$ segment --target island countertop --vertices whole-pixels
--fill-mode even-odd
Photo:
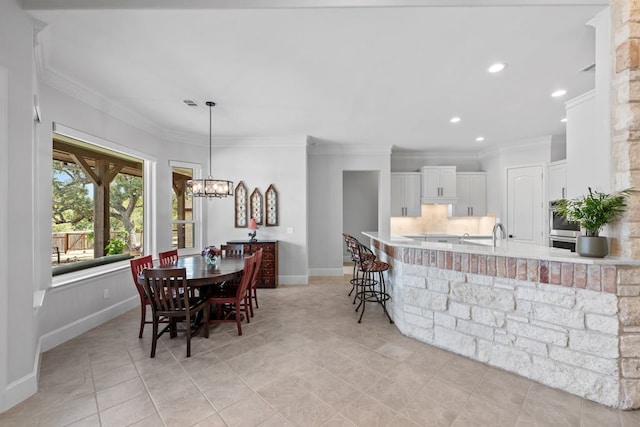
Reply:
[[[379,241],[387,245],[420,249],[424,249],[472,254],[513,257],[542,260],[586,264],[640,266],[640,260],[610,256],[603,258],[594,258],[582,257],[577,254],[568,250],[539,245],[522,243],[501,239],[496,242],[495,249],[490,241],[474,242],[473,238],[463,239],[461,243],[451,243],[417,240],[406,236],[390,234],[383,234],[376,232],[361,232],[366,236]]]

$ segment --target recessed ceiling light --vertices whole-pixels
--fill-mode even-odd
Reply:
[[[493,64],[488,68],[488,72],[492,73],[496,73],[502,71],[506,66],[506,64],[502,63],[496,63],[494,64]]]
[[[478,142],[482,142],[486,139],[484,137],[480,136],[476,138],[475,141]]]
[[[566,123],[567,122],[567,118],[565,117],[560,120],[561,122]]]
[[[567,91],[563,89],[560,89],[555,91],[550,95],[553,97],[559,97],[564,96],[567,92]]]
[[[451,123],[457,123],[461,121],[461,118],[459,117],[452,117],[450,120]]]

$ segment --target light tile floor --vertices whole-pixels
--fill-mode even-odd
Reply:
[[[238,337],[234,324],[215,325],[209,339],[197,337],[192,341],[192,357],[187,359],[183,334],[172,340],[163,335],[155,359],[149,358],[151,328],[147,326],[144,339],[138,340],[138,309],[133,310],[43,354],[38,393],[0,416],[0,426],[291,426],[512,426],[640,426],[640,412],[617,411],[402,336],[387,320],[379,307],[368,305],[361,325],[347,294],[349,286],[346,278],[312,278],[310,286],[287,286],[259,290],[260,306],[252,322],[243,326],[244,336]]]

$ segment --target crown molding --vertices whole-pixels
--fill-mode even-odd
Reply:
[[[573,108],[578,105],[593,99],[595,96],[595,89],[592,89],[565,102],[565,109],[569,109]]]
[[[403,7],[504,7],[537,6],[604,6],[609,4],[609,0],[191,0],[187,3],[183,0],[95,0],[91,1],[83,0],[22,0],[22,7],[26,10],[62,10],[66,9],[85,10],[110,9],[214,9],[255,9],[306,8]]]
[[[393,159],[444,159],[450,159],[454,156],[456,159],[479,160],[479,151],[451,151],[447,152],[443,151],[432,151],[424,150],[426,151],[410,150],[404,150],[400,151],[393,151],[392,155]]]
[[[329,142],[318,142],[317,138],[310,137],[310,142],[308,146],[308,154],[313,155],[378,155],[391,156],[392,152],[392,145],[358,144],[344,144]]]

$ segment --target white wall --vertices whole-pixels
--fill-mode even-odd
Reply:
[[[8,83],[8,71],[5,67],[0,67],[0,200],[7,200],[8,194],[8,111],[9,106]],[[0,259],[0,314],[0,322],[4,325],[8,325],[8,266],[7,257],[3,256]],[[4,393],[7,383],[7,355],[8,351],[7,332],[6,328],[0,326],[0,368],[0,382],[0,412],[4,407],[5,393]],[[9,251],[8,230],[8,204],[3,202],[0,206],[0,253],[5,254]]]
[[[421,166],[456,166],[457,172],[462,172],[483,171],[481,164],[481,160],[477,153],[453,152],[448,153],[438,152],[431,152],[397,151],[392,153],[391,158],[391,171],[396,172],[413,172],[420,171]]]
[[[113,147],[136,151],[146,158],[155,160],[155,173],[156,185],[146,201],[157,201],[157,214],[145,228],[151,236],[156,235],[151,247],[145,247],[145,252],[155,255],[158,247],[166,248],[171,246],[170,208],[171,192],[171,171],[168,160],[198,161],[207,150],[205,147],[187,144],[172,144],[125,123],[59,91],[46,85],[40,85],[40,104],[44,122],[39,126],[37,156],[40,160],[36,177],[38,186],[45,190],[38,199],[35,214],[38,227],[42,230],[37,251],[42,254],[37,266],[43,278],[40,288],[47,290],[43,305],[38,312],[38,337],[42,336],[42,352],[47,350],[127,310],[139,306],[139,300],[131,278],[128,260],[111,266],[108,273],[50,289],[51,284],[50,245],[51,227],[50,208],[52,200],[51,187],[52,165],[52,123],[60,124],[77,131],[97,143],[110,143]],[[145,203],[145,209],[154,210],[153,202]],[[103,297],[105,288],[109,290],[109,299]],[[147,179],[154,180],[150,175]]]
[[[0,66],[8,70],[8,119],[6,144],[2,144],[0,155],[5,158],[2,181],[6,188],[15,190],[4,194],[1,218],[4,224],[2,256],[6,265],[0,282],[0,298],[10,301],[3,315],[2,327],[6,338],[6,358],[0,368],[4,372],[0,376],[4,407],[12,405],[35,391],[35,379],[33,368],[37,345],[36,322],[32,308],[33,291],[37,286],[33,267],[34,249],[33,204],[34,172],[32,102],[33,56],[32,52],[33,38],[32,20],[20,9],[17,0],[0,1]]]
[[[279,284],[308,284],[307,257],[307,170],[306,137],[278,138],[271,139],[253,138],[216,139],[214,135],[213,161],[212,165],[213,177],[232,180],[235,187],[239,181],[244,181],[249,194],[257,187],[264,196],[269,185],[273,184],[278,193],[278,226],[269,227],[259,226],[256,238],[264,240],[279,240]],[[234,197],[222,199],[205,200],[208,222],[205,244],[219,245],[229,240],[248,239],[248,228],[235,228],[234,215]],[[208,158],[203,163],[203,171],[208,171]]]
[[[378,182],[379,184],[378,172],[364,171],[343,171],[343,228],[344,232],[353,236],[359,240],[363,240],[362,231],[376,230],[378,226]],[[350,261],[351,257],[347,250],[346,245],[342,245],[343,249],[343,258]]]
[[[495,213],[497,218],[501,220],[506,217],[506,200],[503,196],[506,186],[506,169],[515,166],[542,165],[549,166],[556,145],[559,141],[556,137],[549,136],[529,140],[515,141],[509,146],[496,150],[487,151],[481,154],[481,168],[487,171],[487,202],[488,212]],[[543,188],[546,188],[546,173],[543,182]],[[544,216],[547,210],[542,207]],[[547,196],[543,195],[543,201]]]
[[[597,180],[600,191],[607,192],[612,190],[611,182],[616,182],[610,171],[615,170],[611,164],[611,85],[613,69],[613,64],[611,34],[611,17],[610,8],[606,7],[588,23],[595,28],[595,108],[594,115],[598,118],[594,120],[595,127],[594,136],[595,140],[594,147],[598,161]]]
[[[390,225],[390,148],[376,151],[366,146],[353,146],[347,147],[329,144],[317,144],[312,140],[309,150],[308,166],[309,202],[308,208],[309,238],[309,273],[316,276],[327,275],[342,275],[343,251],[344,241],[342,237],[343,227],[343,193],[343,171],[378,171],[378,233],[389,233]]]

